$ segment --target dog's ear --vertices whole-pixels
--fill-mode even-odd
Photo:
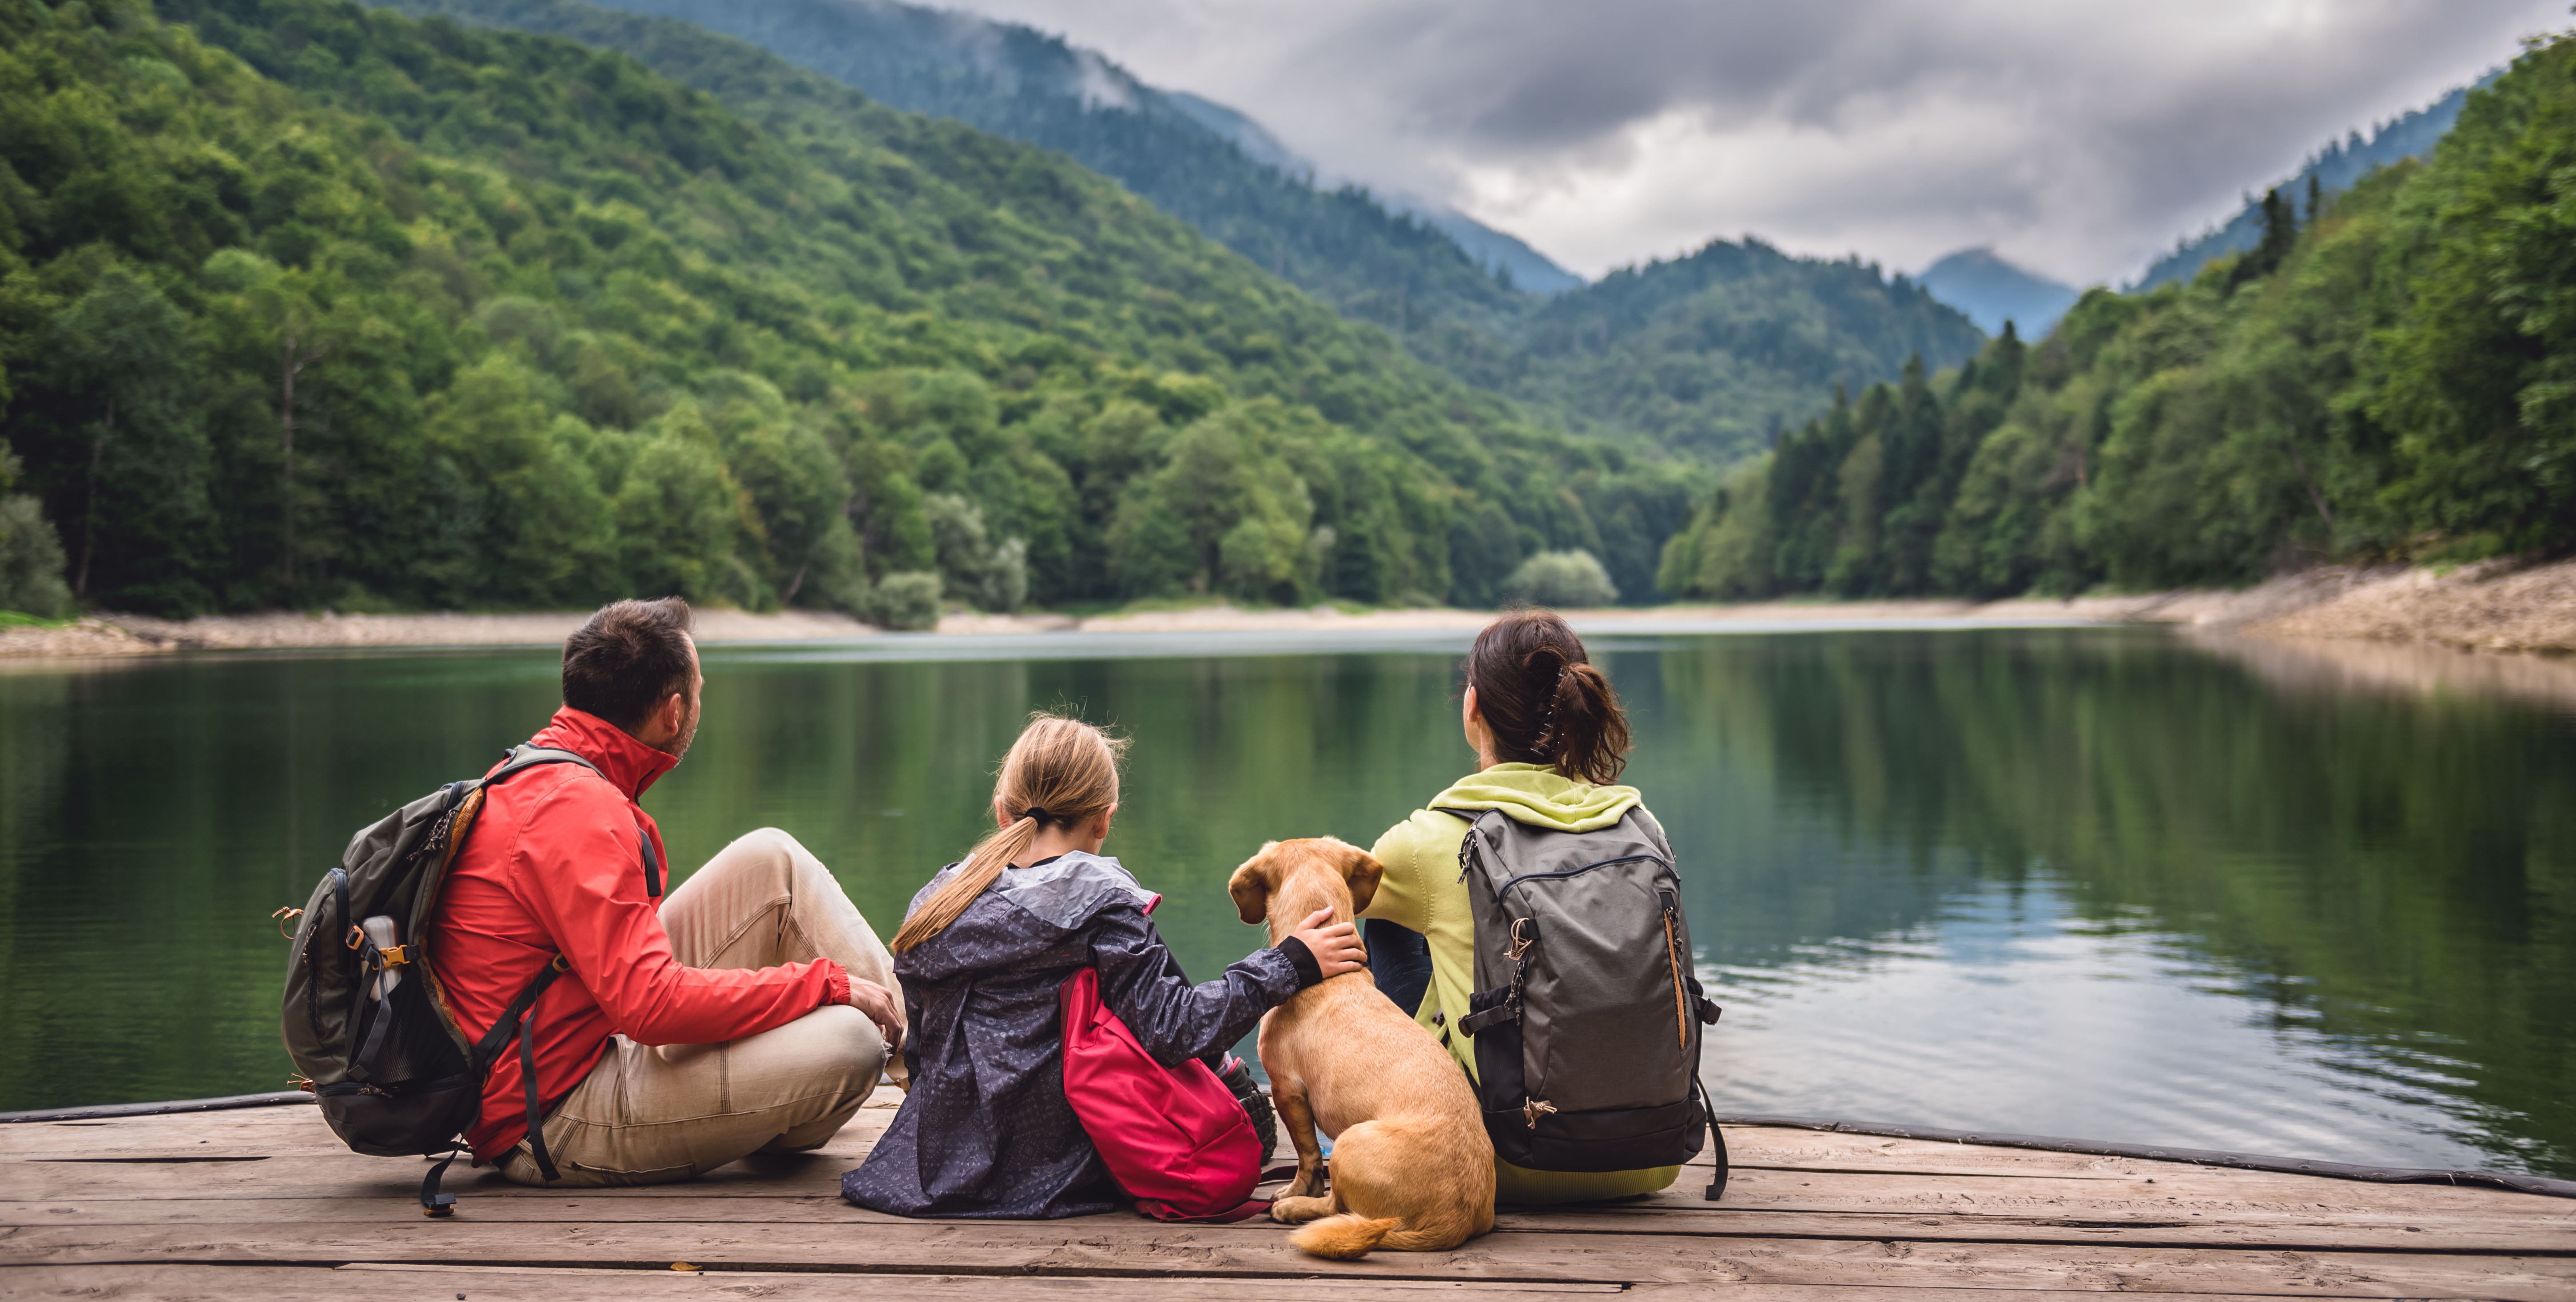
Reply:
[[[1368,908],[1382,879],[1384,868],[1373,856],[1357,847],[1336,841],[1341,858],[1340,868],[1350,888],[1354,918]]]
[[[1247,924],[1260,924],[1266,920],[1268,900],[1272,885],[1266,862],[1279,843],[1272,841],[1265,844],[1257,854],[1240,865],[1231,876],[1228,888],[1229,894],[1237,906],[1240,919]]]

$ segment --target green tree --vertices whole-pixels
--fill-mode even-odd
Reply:
[[[2231,286],[2270,275],[2280,267],[2297,244],[2299,223],[2295,205],[2275,187],[2267,191],[2260,205],[2262,231],[2256,247],[2241,256],[2234,265],[2230,280]]]
[[[44,345],[47,378],[56,392],[68,395],[84,466],[64,485],[81,521],[73,548],[71,585],[75,597],[87,599],[97,590],[110,597],[195,607],[206,599],[194,575],[204,557],[193,553],[206,504],[207,445],[192,400],[197,358],[184,316],[158,288],[121,265],[110,265],[82,295],[50,320]]]
[[[66,558],[55,530],[42,514],[41,505],[33,496],[14,492],[19,464],[5,444],[0,444],[0,611],[14,611],[53,619],[71,608],[72,596],[64,578]]]
[[[594,602],[618,591],[614,567],[619,528],[612,522],[610,503],[585,452],[598,435],[572,415],[552,412],[539,395],[537,379],[524,365],[505,355],[492,355],[460,372],[454,384],[432,404],[426,433],[432,452],[476,485],[462,526],[470,539],[446,580],[459,604],[476,598],[529,607]]]
[[[1504,598],[1508,604],[1564,608],[1602,606],[1617,602],[1619,594],[1602,564],[1587,551],[1542,552],[1525,560],[1503,583]]]
[[[638,593],[683,595],[694,601],[758,605],[765,592],[754,573],[738,557],[737,542],[758,530],[747,499],[719,455],[712,434],[694,403],[683,403],[642,433],[614,498],[614,512],[627,590]]]

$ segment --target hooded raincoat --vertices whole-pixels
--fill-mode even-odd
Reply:
[[[904,1049],[912,1083],[899,1112],[864,1164],[843,1176],[843,1195],[860,1206],[903,1216],[1045,1220],[1115,1210],[1126,1202],[1064,1095],[1058,990],[1077,969],[1096,968],[1103,1000],[1157,1060],[1169,1066],[1223,1052],[1252,1030],[1263,1013],[1315,979],[1314,962],[1275,948],[1256,951],[1207,984],[1191,986],[1146,915],[1154,899],[1115,859],[1077,852],[1007,871],[946,930],[894,959],[911,1027]],[[914,897],[914,909],[960,867],[951,864]]]
[[[1477,1075],[1473,1039],[1454,1024],[1467,1012],[1474,979],[1474,927],[1467,889],[1459,873],[1458,856],[1470,823],[1441,809],[1497,810],[1523,824],[1569,831],[1594,831],[1614,825],[1642,800],[1635,787],[1593,784],[1565,777],[1551,766],[1506,762],[1461,779],[1380,837],[1371,852],[1385,869],[1375,896],[1360,916],[1392,923],[1423,934],[1430,950],[1433,976],[1415,1018],[1436,1036],[1472,1079]],[[1507,1203],[1546,1204],[1630,1196],[1665,1189],[1678,1177],[1678,1166],[1602,1173],[1537,1172],[1497,1161],[1497,1197]]]

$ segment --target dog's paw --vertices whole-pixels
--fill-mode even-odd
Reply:
[[[1330,1197],[1282,1197],[1271,1203],[1270,1214],[1275,1221],[1286,1224],[1300,1224],[1321,1218],[1334,1212]]]

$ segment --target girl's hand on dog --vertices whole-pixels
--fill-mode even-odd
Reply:
[[[1308,948],[1325,980],[1365,968],[1366,956],[1353,923],[1334,921],[1334,911],[1328,907],[1309,915],[1292,935]]]
[[[857,1008],[877,1026],[890,1054],[900,1051],[905,1027],[902,1006],[897,997],[881,985],[852,974],[849,978],[850,992],[848,1003]]]

